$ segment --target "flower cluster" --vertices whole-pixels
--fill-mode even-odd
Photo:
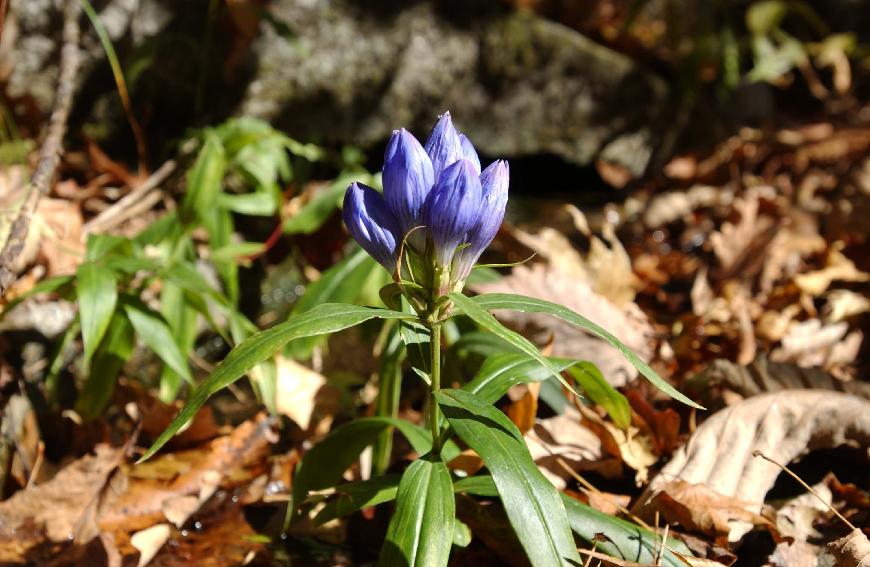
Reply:
[[[509,173],[507,161],[498,160],[482,171],[478,155],[468,138],[454,128],[449,112],[441,116],[424,147],[404,128],[394,132],[386,149],[383,171],[383,195],[362,183],[354,183],[348,188],[344,201],[343,217],[349,232],[362,247],[391,273],[396,281],[412,281],[436,298],[450,291],[460,290],[478,258],[494,238],[502,222],[508,195]]]

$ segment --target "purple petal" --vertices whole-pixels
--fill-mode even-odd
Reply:
[[[464,156],[462,145],[459,135],[454,126],[449,112],[445,112],[439,119],[425,145],[425,149],[432,162],[435,181],[439,179],[443,170]]]
[[[398,223],[381,194],[372,188],[360,183],[355,182],[350,185],[345,195],[342,216],[348,230],[355,240],[376,260],[388,270],[391,274],[395,272],[397,248],[399,229]]]
[[[482,191],[482,196],[479,219],[467,236],[469,246],[460,251],[454,263],[454,280],[465,280],[482,253],[490,244],[498,232],[503,220],[508,197],[509,177],[509,167],[507,162],[503,160],[498,160],[486,168],[480,176]]]
[[[436,261],[441,265],[449,265],[458,246],[465,242],[467,234],[475,225],[479,219],[482,194],[480,180],[471,161],[464,158],[447,167],[437,181],[424,206],[424,220],[433,241]]]
[[[459,136],[462,150],[464,157],[472,162],[475,166],[477,172],[480,173],[481,169],[481,163],[478,155],[474,147],[466,135],[460,132]]]
[[[426,152],[414,136],[404,129],[393,132],[386,150],[383,173],[384,196],[389,206],[399,223],[402,235],[412,228],[421,224],[421,211],[424,202],[434,183],[434,176],[432,164]]]

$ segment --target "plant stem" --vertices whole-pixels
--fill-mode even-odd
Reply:
[[[433,440],[432,454],[436,456],[440,456],[441,444],[441,439],[439,425],[439,410],[437,401],[435,395],[440,389],[441,359],[441,322],[431,323],[430,331],[431,371],[430,421]]]

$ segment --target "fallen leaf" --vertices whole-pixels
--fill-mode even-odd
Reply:
[[[641,358],[648,361],[652,354],[651,346],[654,332],[643,312],[633,302],[622,309],[596,293],[585,283],[569,277],[556,269],[542,264],[536,264],[530,267],[522,266],[515,267],[511,274],[496,282],[474,286],[476,291],[518,293],[562,304],[606,328],[632,349]],[[544,344],[549,336],[553,338],[553,356],[588,360],[597,366],[610,384],[620,387],[637,376],[637,371],[618,351],[601,340],[555,318],[540,314],[528,314],[505,310],[495,312],[499,318],[518,327],[545,331],[532,337]]]
[[[636,471],[635,482],[639,486],[647,482],[649,467],[658,462],[658,457],[654,452],[652,439],[648,431],[643,431],[633,424],[626,430],[621,429],[611,422],[603,419],[592,410],[581,405],[578,406],[583,417],[582,424],[592,430],[601,440],[603,448],[611,454],[618,457],[629,467]]]
[[[687,381],[684,386],[687,394],[704,401],[706,407],[716,406],[716,398],[721,397],[717,390],[727,389],[736,393],[745,398],[766,393],[798,389],[822,389],[839,391],[870,399],[870,384],[862,381],[842,381],[821,369],[813,367],[807,368],[795,364],[770,361],[764,354],[760,354],[748,365],[740,365],[724,359],[715,359],[702,371]]]
[[[710,237],[712,247],[722,269],[728,272],[737,267],[738,263],[746,257],[751,250],[762,248],[769,242],[763,237],[774,227],[774,220],[767,216],[759,216],[760,199],[762,191],[758,188],[753,188],[734,200],[733,208],[741,215],[738,223],[724,222],[719,231],[713,232]]]
[[[870,401],[851,395],[823,390],[787,390],[755,396],[719,411],[702,423],[692,435],[687,444],[675,452],[671,460],[652,481],[636,507],[635,513],[647,516],[653,509],[648,504],[653,497],[674,482],[700,485],[724,497],[745,502],[749,512],[757,514],[761,511],[765,496],[781,472],[779,468],[766,460],[753,457],[753,452],[758,451],[777,462],[787,464],[809,451],[835,447],[848,442],[866,445],[870,436]],[[751,522],[740,526],[732,522],[728,541],[738,541],[751,527]]]
[[[820,547],[807,541],[821,536],[814,527],[814,523],[828,514],[832,503],[832,491],[823,481],[812,487],[816,494],[806,493],[793,498],[776,510],[775,521],[778,533],[784,538],[777,545],[768,560],[774,567],[815,567],[820,551]]]
[[[15,548],[26,553],[29,548],[40,544],[44,541],[86,543],[99,533],[94,513],[108,478],[123,460],[124,449],[98,445],[94,454],[83,457],[66,466],[49,481],[15,493],[7,500],[0,503],[0,551],[0,562],[19,562],[23,557],[6,557],[4,550]]]
[[[838,567],[870,567],[870,541],[866,535],[859,529],[855,529],[849,534],[828,544],[827,549],[836,560]]]
[[[169,538],[172,532],[172,527],[168,524],[158,524],[135,533],[131,537],[131,544],[141,553],[138,562],[138,567],[144,567],[149,564]]]
[[[329,385],[325,377],[305,366],[289,358],[278,356],[276,360],[277,372],[277,388],[275,404],[277,412],[286,416],[292,420],[304,430],[309,431],[312,426],[312,419],[333,414],[336,408],[338,394],[336,390]]]
[[[652,198],[643,210],[643,221],[647,228],[654,229],[664,226],[685,217],[698,209],[716,206],[725,206],[730,205],[734,198],[734,191],[727,188],[704,185],[696,185],[685,191],[673,191],[660,194]]]
[[[634,390],[629,390],[625,394],[632,408],[645,423],[652,435],[657,455],[670,455],[678,444],[681,419],[678,413],[670,407],[660,411],[653,407],[644,396]]]
[[[753,504],[741,500],[723,495],[701,484],[693,484],[680,480],[676,480],[663,485],[645,506],[645,510],[656,510],[669,523],[676,523],[688,530],[697,531],[714,536],[720,545],[729,540],[735,523],[739,531],[745,524],[772,526],[770,521],[759,513],[751,510]]]
[[[805,293],[813,297],[817,297],[826,291],[833,281],[854,282],[865,282],[870,280],[870,274],[857,269],[853,261],[846,257],[841,251],[844,245],[841,241],[832,245],[827,257],[826,267],[821,270],[798,275],[794,279],[795,284]]]
[[[538,396],[541,385],[538,381],[537,383],[525,384],[516,386],[511,389],[519,388],[522,392],[518,399],[512,403],[507,412],[507,415],[523,434],[531,429],[535,422],[538,406]]]
[[[597,434],[581,423],[582,417],[574,407],[567,406],[564,413],[552,417],[539,420],[524,436],[533,459],[544,474],[556,486],[561,489],[566,486],[566,480],[572,476],[570,472],[596,471],[607,477],[618,477],[622,471],[622,466],[619,460],[612,457],[608,458],[603,449],[601,440]],[[572,470],[567,470],[559,463],[560,458]]]
[[[849,290],[839,289],[830,291],[826,295],[827,302],[823,311],[824,318],[826,323],[837,323],[870,311],[870,299],[865,295]]]
[[[818,318],[805,321],[792,323],[787,332],[782,338],[781,346],[771,352],[770,359],[779,362],[793,362],[801,366],[811,367],[815,366],[830,368],[840,365],[854,363],[864,337],[859,330],[847,335],[850,326],[845,322],[824,325]]]

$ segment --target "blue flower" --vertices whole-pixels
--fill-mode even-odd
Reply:
[[[397,261],[397,243],[400,243],[400,233],[399,224],[383,197],[374,189],[361,183],[353,182],[345,194],[342,214],[344,222],[353,237],[365,251],[386,268],[391,274],[395,272]]]
[[[454,260],[452,275],[453,281],[464,281],[484,250],[488,247],[497,233],[503,220],[508,196],[509,176],[509,170],[508,163],[503,160],[498,160],[485,169],[480,176],[481,190],[482,194],[479,218],[466,237],[467,246],[460,251]]]
[[[404,129],[393,132],[386,150],[383,171],[384,196],[390,208],[398,220],[403,235],[413,228],[422,224],[421,219],[421,211],[426,198],[435,182],[432,163],[426,152],[414,136]]]
[[[480,159],[470,140],[454,128],[450,113],[440,116],[424,147],[405,129],[396,130],[389,141],[385,154],[383,173],[384,197],[365,185],[354,183],[347,189],[343,217],[349,231],[365,250],[399,279],[415,278],[415,282],[435,295],[446,292],[448,282],[451,289],[460,289],[474,264],[495,236],[503,219],[510,179],[506,161],[496,161],[481,173]],[[394,274],[400,249],[403,255],[401,274]],[[412,265],[422,269],[410,271]]]
[[[434,246],[434,256],[437,266],[449,266],[457,248],[466,242],[467,234],[474,228],[480,218],[481,192],[481,182],[472,162],[464,157],[444,169],[426,200],[424,207],[424,222],[427,227]]]

